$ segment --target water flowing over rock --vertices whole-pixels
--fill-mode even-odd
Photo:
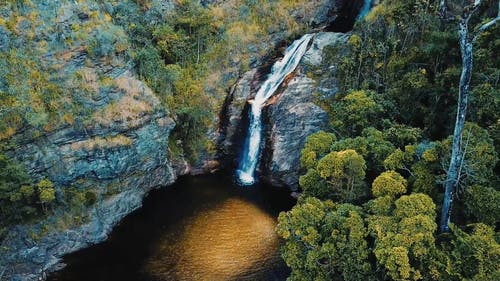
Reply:
[[[303,76],[299,76],[292,79],[281,94],[279,99],[275,105],[269,107],[268,112],[268,119],[270,124],[268,129],[269,141],[267,148],[271,156],[268,163],[265,164],[265,178],[274,185],[281,186],[288,186],[293,190],[297,190],[300,152],[305,143],[305,139],[308,135],[325,128],[328,121],[328,117],[325,111],[313,102],[316,82],[312,79]]]
[[[273,65],[271,72],[257,92],[253,100],[249,101],[251,104],[250,119],[250,123],[244,148],[243,153],[237,173],[238,179],[241,184],[248,185],[255,183],[254,173],[258,163],[262,137],[262,109],[265,104],[273,95],[278,88],[288,75],[294,71],[307,49],[309,42],[313,35],[306,34],[292,44],[287,50],[284,57]]]
[[[293,190],[297,190],[300,167],[299,162],[300,152],[308,135],[325,128],[328,123],[328,117],[325,111],[313,102],[318,98],[331,98],[338,92],[335,75],[335,65],[329,66],[327,73],[322,72],[325,76],[315,80],[306,76],[305,72],[321,65],[325,47],[330,45],[345,46],[349,35],[341,33],[321,32],[314,36],[311,45],[303,57],[293,77],[284,83],[273,97],[267,102],[268,106],[264,107],[263,115],[265,120],[264,131],[265,144],[262,162],[257,168],[265,180],[277,186],[286,186]],[[225,117],[228,121],[223,130],[222,139],[220,143],[221,155],[235,155],[241,148],[237,142],[242,142],[241,135],[241,127],[245,125],[245,101],[252,98],[254,94],[254,86],[257,70],[246,72],[234,87],[228,97]]]
[[[325,47],[334,45],[339,48],[346,45],[349,35],[341,33],[322,32],[316,34],[310,48],[306,52],[295,76],[284,88],[273,105],[269,106],[267,113],[269,124],[266,131],[267,141],[265,162],[263,168],[264,179],[277,186],[286,186],[294,191],[298,189],[298,183],[300,168],[300,153],[305,143],[307,136],[327,127],[329,121],[327,113],[314,102],[324,98],[331,98],[338,92],[335,65],[329,66],[327,71],[321,70],[323,76],[313,79],[308,77],[304,72],[311,71],[322,63]]]

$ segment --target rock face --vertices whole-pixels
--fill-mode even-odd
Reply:
[[[328,66],[322,64],[325,46],[334,46],[341,48],[346,45],[349,35],[341,33],[321,32],[316,34],[310,47],[304,56],[297,70],[296,75],[275,98],[273,104],[268,107],[267,112],[269,123],[266,134],[267,138],[265,155],[261,173],[266,181],[278,186],[287,186],[293,191],[298,190],[298,183],[300,167],[300,153],[305,143],[307,136],[327,127],[329,121],[327,113],[314,101],[333,97],[338,91],[334,65]],[[315,69],[322,74],[314,79],[307,77],[304,72],[315,72]]]
[[[42,131],[26,128],[12,136],[11,141],[17,145],[8,153],[26,166],[31,177],[36,180],[46,178],[53,182],[56,190],[56,197],[63,198],[70,188],[96,196],[92,205],[75,208],[69,206],[60,206],[49,216],[35,223],[15,226],[0,243],[0,280],[36,280],[57,267],[63,255],[105,240],[112,229],[123,217],[141,206],[143,197],[152,189],[173,183],[178,175],[189,171],[182,160],[173,161],[168,150],[168,138],[175,125],[169,113],[153,93],[134,73],[130,57],[121,49],[115,49],[120,43],[127,44],[126,39],[122,42],[100,42],[89,52],[88,41],[95,37],[99,38],[99,32],[108,32],[118,37],[124,34],[122,29],[113,25],[109,17],[96,3],[67,1],[40,1],[32,8],[39,11],[40,23],[33,38],[25,41],[24,30],[20,29],[17,37],[3,32],[0,27],[0,48],[17,48],[24,44],[47,44],[48,53],[40,59],[53,70],[49,77],[65,87],[71,104],[77,100],[83,116],[66,108],[60,108],[61,113],[66,115],[68,121]],[[58,11],[57,25],[58,31],[53,31],[50,24],[43,25],[54,11]],[[59,38],[72,38],[71,46],[60,45]],[[89,34],[76,33],[80,25],[89,28]],[[167,9],[169,1],[154,1],[158,5],[164,5]],[[31,11],[26,7],[26,14]]]
[[[143,197],[153,188],[170,184],[181,174],[192,172],[183,159],[172,159],[168,147],[168,138],[175,125],[170,115],[147,86],[136,77],[131,56],[127,51],[129,44],[122,28],[113,24],[110,14],[115,7],[109,3],[63,0],[57,1],[41,0],[21,8],[22,16],[15,32],[0,24],[0,50],[25,48],[34,50],[44,66],[51,71],[48,78],[59,82],[67,91],[68,104],[78,104],[78,110],[64,108],[60,110],[66,121],[44,130],[25,129],[12,136],[12,141],[18,145],[8,153],[27,166],[30,175],[36,180],[47,178],[55,184],[56,196],[62,198],[70,188],[95,194],[95,203],[79,210],[80,219],[76,220],[70,205],[57,208],[50,216],[38,222],[14,227],[0,244],[0,280],[37,280],[47,272],[57,268],[63,255],[105,240],[112,229],[124,216],[141,206]],[[335,94],[335,82],[315,81],[300,73],[321,62],[322,48],[334,41],[330,35],[317,35],[296,76],[281,91],[274,103],[265,110],[268,119],[266,156],[263,161],[261,174],[272,183],[297,188],[299,154],[307,135],[321,129],[327,120],[326,113],[313,103],[314,93]],[[226,102],[223,129],[219,134],[222,159],[235,159],[246,132],[246,103],[263,78],[257,70],[251,70],[244,75],[232,90]],[[174,1],[154,0],[150,4],[158,11],[171,10]],[[2,18],[10,16],[11,10],[1,10]],[[274,41],[280,41],[284,35],[276,35]],[[332,2],[316,0],[313,6],[320,2]],[[125,2],[115,2],[126,6]]]
[[[237,161],[238,153],[240,149],[246,133],[245,129],[243,125],[245,118],[247,118],[245,108],[247,104],[247,100],[254,94],[253,82],[257,73],[257,69],[252,69],[244,74],[232,88],[226,99],[224,109],[221,115],[221,128],[218,141],[219,145],[219,159],[226,159],[224,165],[230,167],[235,165],[232,160]]]
[[[270,156],[267,163],[265,163],[264,176],[271,184],[279,186],[287,186],[295,191],[298,187],[299,157],[307,136],[324,128],[328,122],[328,117],[325,111],[313,102],[316,86],[316,82],[312,79],[299,75],[292,79],[280,95],[274,105],[269,106],[267,113],[269,122],[268,133],[268,142],[266,148]]]
[[[300,166],[299,162],[300,152],[304,145],[307,136],[317,131],[325,128],[328,123],[327,113],[315,103],[315,99],[332,98],[338,91],[335,75],[335,66],[326,66],[322,64],[325,47],[333,45],[337,46],[345,46],[348,38],[347,34],[327,32],[316,33],[311,45],[303,58],[292,79],[286,82],[268,102],[268,106],[264,110],[265,136],[264,147],[259,170],[261,177],[272,184],[278,186],[286,186],[294,191],[298,189],[298,182]],[[247,132],[245,101],[250,99],[258,86],[256,82],[257,71],[254,69],[243,75],[231,92],[226,103],[225,117],[227,121],[223,127],[220,143],[221,155],[238,155]],[[318,71],[322,74],[314,79],[308,77],[305,72],[313,72]],[[232,163],[233,168],[236,163]]]
[[[35,280],[46,271],[52,269],[63,255],[105,240],[112,229],[124,216],[141,206],[143,197],[153,188],[173,183],[177,175],[169,158],[167,145],[169,135],[175,124],[165,111],[161,109],[159,102],[149,89],[139,81],[128,71],[116,79],[124,85],[113,104],[121,105],[115,113],[110,106],[95,112],[93,126],[82,128],[68,127],[30,141],[21,144],[15,156],[27,166],[34,177],[46,177],[55,183],[60,197],[64,188],[75,186],[80,189],[91,190],[97,195],[97,203],[87,211],[87,217],[84,223],[43,236],[38,240],[31,237],[30,233],[38,231],[40,227],[64,216],[64,211],[55,214],[46,220],[34,225],[16,226],[3,241],[0,261],[8,279],[17,280]],[[133,118],[128,117],[133,112],[138,115]]]
[[[324,0],[313,18],[312,17],[311,23],[313,26],[320,27],[325,27],[329,31],[340,31],[344,32],[349,31],[352,27],[354,23],[358,13],[361,9],[364,3],[364,0]]]

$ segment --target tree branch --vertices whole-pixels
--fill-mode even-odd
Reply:
[[[500,13],[499,14],[497,17],[490,21],[482,25],[474,35],[474,36],[472,41],[475,42],[480,35],[482,33],[494,25],[499,21],[500,21]],[[500,7],[499,6],[499,11],[500,11]],[[499,2],[500,4],[500,1]]]
[[[447,0],[440,0],[439,9],[439,10],[438,14],[441,19],[446,19],[447,9]]]

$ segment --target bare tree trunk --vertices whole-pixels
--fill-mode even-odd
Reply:
[[[439,10],[438,12],[441,19],[446,19],[447,17],[446,12],[447,14],[447,1],[445,0],[440,0],[439,5]]]
[[[500,1],[497,3],[498,7],[496,18],[480,26],[478,30],[471,35],[469,32],[468,24],[470,19],[483,2],[480,0],[474,0],[473,4],[465,7],[461,20],[459,22],[459,42],[461,51],[462,67],[459,88],[459,94],[456,121],[453,135],[452,148],[450,162],[447,173],[447,178],[444,184],[445,190],[441,215],[440,228],[440,232],[448,232],[453,198],[454,194],[458,187],[460,178],[461,168],[465,156],[462,147],[462,136],[464,127],[468,101],[468,97],[470,93],[470,83],[472,74],[473,62],[473,45],[482,32],[496,24],[500,19]],[[441,16],[445,21],[447,11],[446,0],[441,0],[439,11]]]
[[[440,227],[441,232],[445,232],[449,231],[448,225],[450,220],[451,208],[454,194],[458,186],[460,177],[460,167],[464,157],[462,149],[462,135],[464,127],[468,101],[468,97],[470,93],[470,82],[472,73],[473,61],[473,43],[469,37],[467,22],[467,19],[462,19],[459,24],[459,37],[462,62],[462,68],[460,80],[457,112],[452,145],[451,157],[449,167],[447,173],[447,178],[445,184],[445,194],[442,209]]]

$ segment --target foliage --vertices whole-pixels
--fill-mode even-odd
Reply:
[[[292,274],[288,280],[368,280],[372,269],[368,261],[369,252],[366,239],[367,231],[362,218],[362,209],[349,204],[335,204],[330,201],[323,202],[315,198],[306,198],[287,213],[281,213],[278,219],[277,233],[287,241],[282,249],[282,255],[285,261],[292,269]]]
[[[209,126],[215,121],[215,113],[219,111],[228,87],[234,83],[236,77],[241,71],[248,70],[251,57],[261,57],[268,54],[268,44],[272,37],[268,35],[279,31],[289,37],[299,30],[298,19],[292,16],[292,12],[299,8],[308,6],[309,2],[304,0],[294,1],[283,0],[259,1],[231,0],[205,6],[195,0],[176,1],[172,10],[164,11],[155,6],[153,1],[121,1],[115,4],[112,15],[114,22],[124,28],[128,36],[139,76],[150,86],[166,107],[173,115],[177,125],[172,135],[172,151],[181,154],[191,162],[196,162],[199,152],[209,150],[206,137]]]
[[[362,130],[361,136],[353,138],[344,138],[334,143],[331,147],[333,151],[338,151],[347,149],[351,149],[355,150],[366,159],[368,172],[366,172],[370,175],[378,174],[384,170],[384,161],[389,154],[393,152],[395,148],[393,144],[387,140],[384,133],[372,127],[369,127]]]
[[[397,195],[404,194],[407,188],[407,183],[405,179],[401,175],[394,171],[386,171],[380,175],[373,181],[372,186],[372,192],[374,197],[389,196],[393,197]]]
[[[24,167],[14,159],[12,159],[3,154],[0,154],[0,240],[8,227],[14,224],[24,222],[28,220],[42,215],[42,211],[46,211],[46,206],[51,204],[56,200],[54,184],[49,179],[42,179],[35,184]]]
[[[500,206],[498,203],[500,199],[500,191],[494,189],[490,187],[485,187],[477,184],[466,188],[464,192],[465,194],[464,198],[465,208],[465,213],[471,221],[476,221],[484,223],[489,225],[494,226],[498,225],[500,218]]]
[[[335,134],[327,133],[323,131],[319,131],[313,134],[312,134],[306,138],[306,142],[301,154],[300,162],[302,167],[308,169],[312,168],[315,164],[318,159],[324,157],[331,150],[331,146],[336,139]]]
[[[455,280],[496,280],[500,275],[500,269],[498,265],[500,264],[500,245],[497,241],[496,235],[494,229],[484,224],[477,224],[472,227],[472,233],[468,233],[455,226],[451,227],[454,238],[451,243],[449,257],[451,261],[451,267],[448,271]]]
[[[34,202],[34,191],[31,180],[25,169],[20,164],[4,155],[0,153],[0,228],[4,228],[11,223],[17,222],[30,215],[31,215],[37,211],[32,205]]]
[[[333,198],[341,202],[352,202],[358,200],[367,194],[363,180],[365,176],[365,171],[366,167],[365,160],[355,150],[345,150],[339,152],[333,151],[328,154],[319,160],[313,168],[309,169],[306,175],[300,177],[299,182],[305,193],[311,196],[315,196],[321,198]]]
[[[353,91],[344,96],[337,96],[337,97],[331,109],[332,121],[332,126],[342,134],[344,135],[355,136],[359,134],[362,130],[370,125],[373,121],[377,119],[377,115],[380,111],[380,108],[374,100],[372,96],[372,93],[363,91]]]
[[[499,26],[494,27],[479,38],[476,48],[472,85],[471,106],[467,109],[472,122],[466,124],[462,140],[465,157],[461,165],[460,191],[454,202],[452,235],[437,236],[436,211],[442,201],[442,185],[450,156],[451,137],[456,111],[456,100],[461,65],[455,29],[440,23],[436,15],[436,1],[416,0],[382,1],[364,20],[358,22],[348,41],[348,50],[330,48],[319,68],[325,70],[335,65],[338,69],[340,91],[336,96],[321,100],[321,105],[330,115],[331,127],[326,129],[335,133],[336,138],[316,139],[313,146],[330,149],[320,155],[310,148],[309,140],[301,155],[301,163],[304,173],[298,181],[303,192],[293,210],[280,215],[278,232],[285,240],[284,259],[292,269],[291,280],[312,280],[316,279],[342,280],[347,269],[332,268],[333,263],[315,253],[317,249],[305,244],[291,231],[300,228],[326,226],[335,213],[338,202],[343,202],[347,199],[334,192],[333,182],[343,182],[334,175],[350,175],[361,186],[371,183],[372,195],[354,199],[355,206],[367,233],[363,239],[366,243],[352,242],[365,249],[353,250],[352,254],[368,251],[368,263],[372,271],[361,280],[497,280],[500,276],[499,261],[498,224],[500,215],[498,206],[500,126],[498,83],[500,61],[495,54],[498,50]],[[363,178],[351,170],[340,169],[339,153],[352,150],[365,161]],[[307,218],[314,217],[317,208],[306,208],[305,202],[321,207],[321,215],[307,225]],[[334,257],[344,247],[339,243],[323,250]],[[330,234],[317,231],[316,241],[326,241]],[[330,271],[341,270],[333,276],[311,274],[324,272],[322,266]],[[488,13],[485,8],[481,18],[486,19]]]

